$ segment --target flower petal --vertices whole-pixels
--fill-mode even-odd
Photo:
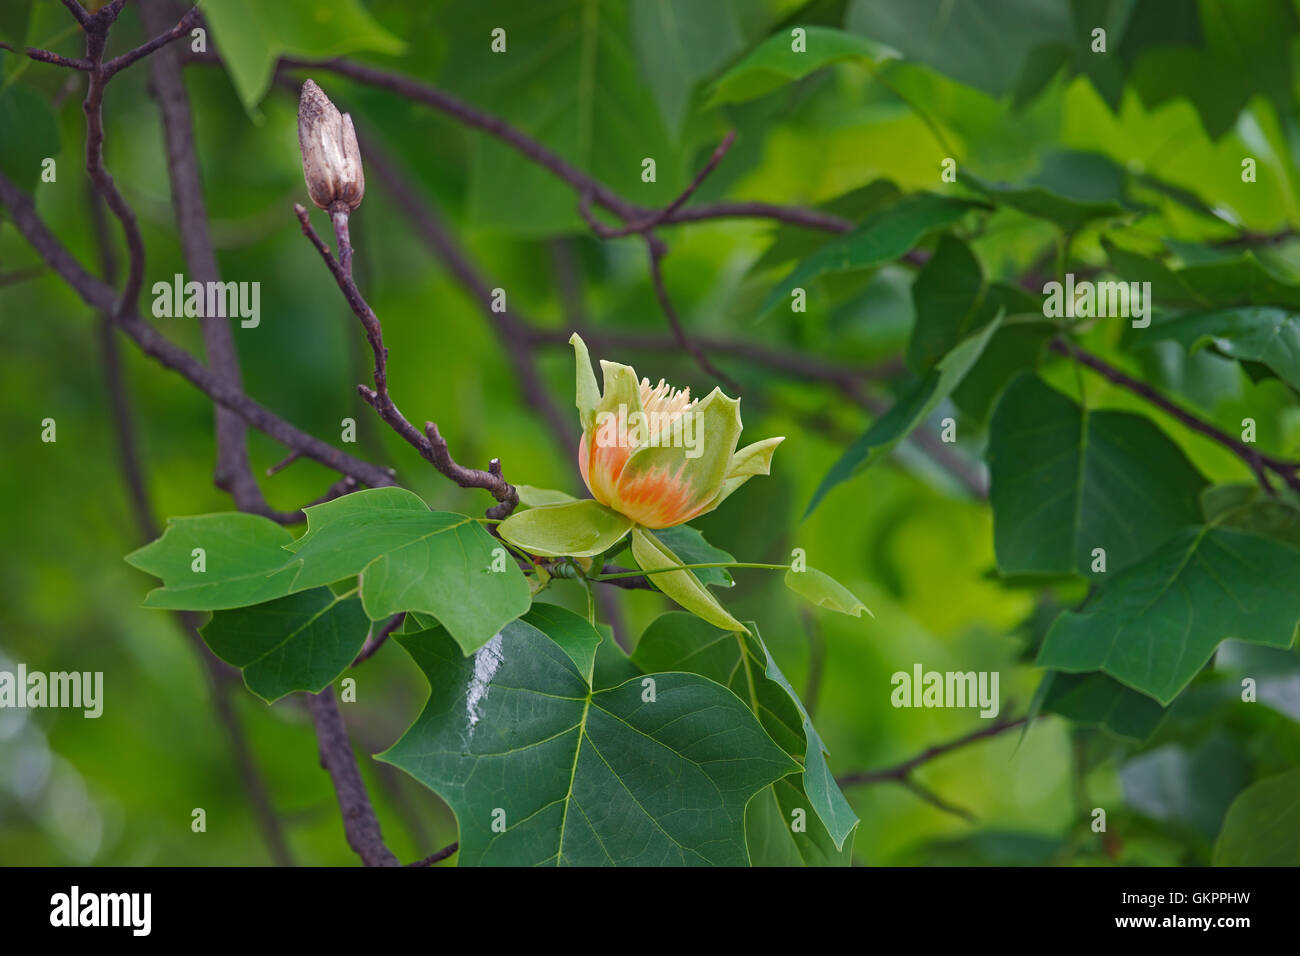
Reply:
[[[685,413],[670,435],[664,437],[673,444],[642,447],[635,451],[620,472],[610,505],[648,528],[670,527],[687,521],[707,508],[722,490],[742,427],[738,400],[731,399],[716,389],[696,407]]]
[[[709,591],[701,584],[692,571],[684,569],[647,575],[661,592],[687,610],[711,624],[727,630],[749,633],[747,628],[730,615]],[[681,565],[681,560],[660,541],[643,528],[637,527],[632,530],[632,552],[638,565],[644,572]]]
[[[594,423],[595,412],[600,396],[587,347],[579,335],[574,332],[569,341],[575,350],[576,370],[576,405],[579,412],[580,422],[584,432],[590,431]]]
[[[631,520],[590,499],[536,507],[511,515],[498,526],[498,533],[508,542],[531,554],[547,557],[573,556],[584,557],[599,554],[607,550],[624,537],[632,525]]]
[[[732,458],[727,475],[728,479],[742,476],[765,475],[770,474],[770,464],[776,447],[785,440],[783,436],[758,441],[736,451]]]

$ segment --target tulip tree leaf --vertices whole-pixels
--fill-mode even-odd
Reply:
[[[871,268],[899,258],[929,234],[949,226],[979,203],[927,193],[908,196],[871,214],[853,231],[831,240],[805,259],[773,288],[759,309],[759,314],[765,314],[780,301],[788,299],[793,289],[807,286],[810,281],[823,274]]]
[[[1038,665],[1070,672],[1101,670],[1125,685],[1168,705],[1202,668],[1223,640],[1233,639],[1280,648],[1292,646],[1300,613],[1300,593],[1292,586],[1300,572],[1300,550],[1270,539],[1213,525],[1187,527],[1137,563],[1115,575],[1081,611],[1063,613],[1052,625],[1038,654]]]
[[[849,447],[823,478],[805,513],[805,517],[813,511],[831,489],[854,476],[881,458],[917,426],[956,388],[978,360],[992,336],[1002,325],[1002,316],[1000,312],[993,320],[958,344],[920,381],[905,393]]]
[[[784,576],[784,582],[788,588],[818,606],[850,616],[861,617],[864,611],[871,616],[871,610],[845,587],[833,578],[814,568],[808,567],[801,570],[788,569]]]
[[[853,838],[846,839],[838,849],[829,833],[816,816],[808,813],[810,802],[799,777],[789,776],[777,781],[754,798],[747,807],[746,822],[747,843],[753,866],[851,866]],[[802,831],[793,828],[800,820],[803,825]]]
[[[380,620],[400,611],[423,611],[436,617],[469,654],[488,641],[504,624],[527,611],[532,601],[528,584],[515,562],[506,558],[503,546],[475,520],[461,515],[431,511],[418,496],[396,487],[361,491],[307,509],[308,532],[288,546],[296,560],[295,591],[360,573],[362,602],[371,620]]]
[[[146,607],[189,610],[212,610],[249,606],[283,596],[290,591],[295,569],[286,566],[291,556],[283,549],[293,540],[292,532],[264,517],[240,513],[221,513],[171,519],[161,537],[126,556],[127,563],[161,579],[164,586],[150,591],[143,603]]]
[[[1243,307],[1180,316],[1174,319],[1157,324],[1146,330],[1141,341],[1170,339],[1177,341],[1190,352],[1209,344],[1225,355],[1239,360],[1263,363],[1294,389],[1300,389],[1300,312],[1280,308],[1258,307]]]
[[[586,499],[529,508],[511,515],[497,527],[501,536],[521,549],[535,555],[550,557],[570,556],[588,557],[603,553],[623,539],[633,524],[632,520],[592,499]]]
[[[687,610],[714,625],[729,630],[745,631],[745,627],[728,613],[712,594],[704,586],[690,569],[663,572],[658,569],[679,566],[684,563],[656,537],[642,527],[635,527],[632,533],[632,552],[638,566],[642,571],[660,571],[647,576],[661,592]]]
[[[1127,687],[1116,680],[1100,672],[1077,674],[1049,671],[1043,681],[1048,682],[1041,708],[1045,712],[1057,714],[1084,726],[1099,727],[1119,736],[1145,743],[1165,718],[1166,710],[1149,697]]]
[[[357,0],[337,0],[329,4],[320,4],[312,0],[279,0],[271,4],[252,0],[203,0],[204,15],[222,55],[222,60],[245,107],[251,110],[259,103],[269,88],[276,61],[284,54],[326,58],[363,50],[395,55],[404,51],[405,44],[382,27]]]
[[[796,51],[793,47],[791,35],[786,31],[779,31],[767,38],[721,76],[714,84],[708,105],[742,102],[757,98],[834,62],[859,58],[875,62],[883,58],[884,48],[867,38],[836,29],[819,26],[806,26],[805,33],[806,50]]]
[[[1104,549],[1107,575],[1126,568],[1185,526],[1201,522],[1199,496],[1207,483],[1179,447],[1148,419],[1128,412],[1090,410],[1079,406],[1032,374],[1021,374],[1006,388],[992,415],[987,456],[990,468],[990,500],[994,516],[994,545],[999,569],[1005,574],[1091,573],[1095,548]]]
[[[1213,850],[1213,863],[1217,866],[1300,866],[1300,767],[1260,780],[1240,793],[1229,807]]]
[[[724,686],[695,674],[658,673],[595,692],[565,651],[531,622],[516,619],[471,658],[465,658],[442,629],[397,637],[430,683],[427,706],[406,733],[380,758],[402,769],[439,794],[457,814],[461,865],[746,865],[745,807],[754,795],[799,767],[770,739],[748,708]]]
[[[200,633],[217,657],[242,670],[248,690],[270,703],[294,691],[320,692],[351,664],[365,642],[370,624],[355,593],[337,596],[324,586],[249,607],[217,611]]]
[[[631,660],[643,670],[687,670],[726,684],[759,718],[770,737],[789,753],[806,764],[797,790],[806,798],[800,806],[811,811],[806,832],[789,834],[800,855],[815,858],[823,853],[815,848],[826,837],[837,856],[858,822],[825,763],[825,748],[796,692],[782,674],[754,626],[747,634],[720,630],[685,613],[671,612],[655,619],[639,640]],[[791,816],[783,816],[787,830]],[[770,820],[755,821],[765,826]]]
[[[501,544],[472,517],[431,511],[418,496],[397,487],[362,490],[307,509],[308,531],[296,541],[287,530],[265,518],[242,514],[222,514],[173,519],[162,537],[126,557],[129,563],[162,579],[164,585],[147,595],[144,606],[188,610],[217,610],[255,605],[360,575],[360,601],[370,620],[380,620],[402,611],[421,611],[435,616],[470,653],[493,636],[502,625],[527,611],[532,601],[527,580]],[[203,570],[196,570],[195,549],[203,549]]]

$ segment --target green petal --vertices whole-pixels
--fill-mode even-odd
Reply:
[[[607,550],[624,537],[633,524],[631,520],[591,499],[532,508],[512,515],[497,527],[501,537],[523,550],[535,555],[546,557],[572,556],[577,557],[594,556]]]
[[[777,446],[785,440],[783,436],[761,440],[736,451],[732,458],[727,475],[727,479],[770,474],[771,459]]]
[[[642,410],[639,380],[634,369],[627,365],[601,360],[604,391],[594,410],[597,416],[602,412],[608,412],[617,415],[621,406],[625,407],[625,413],[629,416]]]
[[[594,421],[595,412],[600,396],[587,347],[579,335],[575,332],[569,340],[575,351],[576,367],[576,405],[579,412],[580,422],[584,431],[590,432]]]
[[[694,436],[698,457],[688,457],[689,449],[684,447],[646,446],[635,451],[620,474],[617,488],[621,499],[623,489],[650,473],[672,475],[674,483],[690,486],[692,505],[684,509],[692,512],[709,500],[715,498],[723,488],[742,428],[738,399],[731,399],[716,388],[704,400],[686,413],[700,415]],[[678,433],[680,444],[688,434],[684,429]]]
[[[731,631],[749,632],[745,626],[733,618],[702,584],[689,569],[647,575],[651,581],[667,596],[685,609],[715,626]],[[647,571],[682,565],[680,559],[660,541],[642,527],[635,527],[632,532],[632,552],[640,568]]]

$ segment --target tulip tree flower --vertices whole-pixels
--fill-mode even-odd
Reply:
[[[651,578],[663,593],[709,622],[729,630],[745,631],[688,569],[662,571],[684,564],[651,530],[677,526],[713,510],[752,476],[769,474],[772,455],[784,438],[769,438],[737,449],[742,427],[738,401],[715,389],[703,400],[691,400],[688,390],[676,390],[662,381],[654,387],[628,366],[602,360],[604,391],[598,388],[587,348],[576,333],[570,340],[577,356],[576,402],[583,431],[579,456],[581,474],[593,498],[540,506],[513,515],[499,526],[503,539],[537,556],[587,558],[605,553],[630,533],[633,556],[644,571],[656,571]]]

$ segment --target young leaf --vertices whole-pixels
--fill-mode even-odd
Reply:
[[[1082,408],[1032,374],[1021,374],[1006,388],[992,415],[987,456],[990,468],[990,500],[994,515],[994,543],[999,569],[1005,574],[1091,573],[1096,548],[1104,549],[1107,575],[1126,568],[1185,526],[1200,523],[1199,495],[1207,483],[1181,450],[1150,420],[1128,412],[1094,411]]]
[[[801,571],[787,570],[784,576],[784,582],[788,588],[817,606],[851,616],[861,617],[864,611],[869,615],[874,616],[866,605],[835,579],[814,568],[808,567]]]
[[[219,658],[242,670],[248,690],[270,703],[294,691],[320,692],[351,664],[365,642],[370,624],[356,595],[335,596],[328,588],[316,588],[255,606],[217,611],[201,630],[202,638]]]
[[[979,191],[998,204],[1010,207],[1028,215],[1050,221],[1067,233],[1074,232],[1093,220],[1113,218],[1130,213],[1128,209],[1113,201],[1093,201],[1074,199],[1038,186],[1017,187],[990,184],[967,172],[960,172],[959,181]]]
[[[498,531],[505,540],[532,554],[548,557],[590,557],[604,552],[619,542],[633,525],[632,520],[592,499],[585,499],[530,508],[511,515],[498,526]]]
[[[431,692],[423,712],[395,745],[380,756],[433,789],[454,809],[458,822],[461,865],[747,865],[744,831],[745,807],[753,795],[799,767],[773,743],[743,703],[721,685],[693,674],[656,674],[594,692],[569,655],[530,622],[517,619],[471,658],[464,658],[442,629],[397,638],[426,676]]]
[[[1063,613],[1050,628],[1037,658],[1038,665],[1071,672],[1100,670],[1167,706],[1210,658],[1220,643],[1229,638],[1276,647],[1291,647],[1300,615],[1300,594],[1292,585],[1300,573],[1300,551],[1276,541],[1220,527],[1188,527],[1136,564],[1114,576],[1082,611]]]
[[[718,627],[728,630],[745,631],[744,625],[734,619],[689,569],[649,574],[649,579],[668,597],[684,608]],[[632,551],[638,566],[643,570],[655,570],[668,567],[680,566],[683,562],[664,544],[643,528],[635,527],[632,532]]]

